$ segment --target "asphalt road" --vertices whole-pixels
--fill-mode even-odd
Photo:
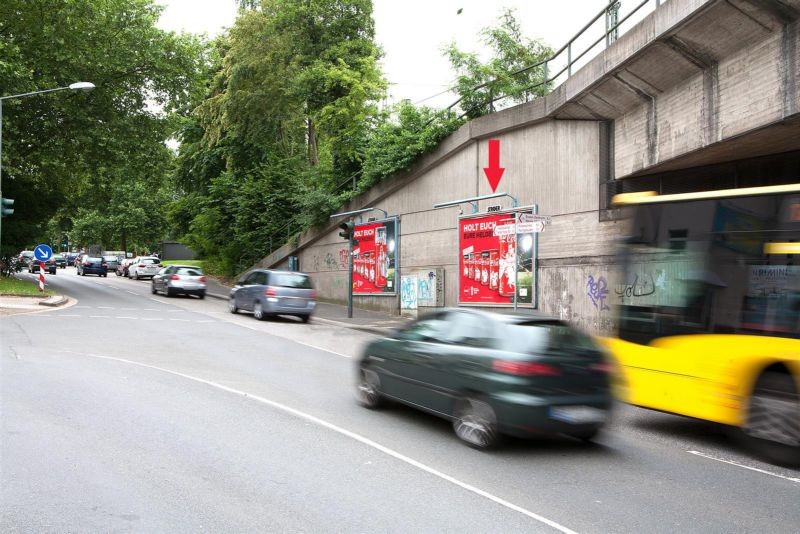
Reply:
[[[258,322],[248,315],[229,315],[224,301],[151,296],[148,281],[77,276],[72,267],[47,280],[53,288],[78,300],[73,307],[2,317],[0,371],[2,421],[0,530],[7,532],[163,531],[512,532],[793,532],[800,530],[800,473],[755,461],[717,426],[621,405],[611,426],[596,444],[587,446],[567,439],[513,440],[492,453],[475,451],[459,443],[447,422],[396,405],[374,412],[357,407],[352,397],[353,357],[373,335],[326,325],[287,320]]]

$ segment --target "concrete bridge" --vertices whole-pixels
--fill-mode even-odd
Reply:
[[[545,97],[470,121],[405,174],[388,179],[342,208],[341,212],[376,206],[400,218],[396,268],[400,276],[434,272],[443,272],[444,305],[453,306],[459,302],[458,208],[433,210],[434,203],[491,193],[485,175],[489,139],[500,139],[502,164],[507,169],[498,190],[514,195],[521,205],[537,204],[540,212],[552,216],[552,223],[540,237],[535,271],[538,308],[598,333],[613,328],[609,307],[615,297],[614,243],[627,230],[608,203],[614,193],[654,189],[663,193],[799,182],[800,165],[800,121],[798,117],[798,55],[800,0],[668,0]],[[290,255],[299,258],[299,268],[314,275],[320,298],[343,302],[347,295],[347,249],[333,222],[329,227],[311,230],[262,260],[261,267],[287,267]],[[400,313],[399,289],[392,295],[355,297],[356,306]],[[600,281],[606,292],[597,300]],[[496,200],[479,204],[482,211]]]

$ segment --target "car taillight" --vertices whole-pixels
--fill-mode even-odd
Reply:
[[[316,299],[317,295],[317,294],[315,290],[311,290],[310,294],[310,298],[312,299]]]
[[[613,369],[609,363],[603,362],[598,363],[590,364],[590,369],[594,371],[605,373],[611,373]]]
[[[273,287],[267,287],[266,291],[265,292],[265,296],[272,297],[278,296],[277,295],[277,290]]]
[[[527,362],[500,360],[494,360],[492,364],[493,369],[500,372],[517,375],[532,376],[557,376],[561,375],[561,370],[557,367],[549,364],[533,362]]]
[[[172,274],[170,277],[170,280],[180,280],[181,278],[180,276],[176,274]]]
[[[107,263],[102,263],[101,266],[103,267],[107,267]]]
[[[145,264],[139,264],[138,267],[140,268],[144,268],[145,266]]]
[[[84,262],[83,265],[89,267],[87,266],[91,266],[91,263],[89,262]]]
[[[206,277],[204,276],[200,276],[199,281],[200,282],[205,283],[206,281]]]

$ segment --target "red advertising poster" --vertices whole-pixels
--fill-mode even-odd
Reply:
[[[516,296],[517,305],[531,305],[533,293],[533,276],[532,267],[534,235],[530,234],[517,234],[516,213],[494,213],[471,217],[464,217],[459,220],[459,263],[460,269],[459,304],[486,305],[513,305]]]
[[[371,295],[380,294],[390,295],[396,293],[396,249],[397,241],[396,230],[397,226],[395,218],[356,225],[354,232],[354,238],[358,243],[353,250],[353,295]]]

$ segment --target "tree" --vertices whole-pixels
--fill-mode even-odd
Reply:
[[[3,132],[3,195],[17,199],[15,215],[3,224],[3,247],[18,250],[46,234],[47,221],[54,215],[60,218],[59,228],[70,231],[74,214],[108,219],[110,202],[119,184],[138,181],[162,182],[171,166],[172,155],[164,143],[175,128],[174,115],[188,111],[189,102],[198,90],[199,75],[206,60],[205,46],[198,38],[165,32],[155,27],[161,10],[152,0],[5,0],[0,3],[0,85],[5,95],[62,86],[79,80],[92,82],[98,87],[90,93],[62,93],[5,101]]]
[[[553,50],[538,40],[525,38],[515,17],[513,9],[506,9],[501,15],[498,26],[485,28],[481,32],[482,41],[494,53],[488,61],[481,61],[478,54],[459,50],[453,42],[443,50],[458,75],[456,89],[460,97],[460,108],[468,118],[473,118],[496,111],[496,100],[502,97],[505,102],[525,103],[535,96],[543,95],[550,91],[545,79],[546,70],[542,62],[553,55]]]

